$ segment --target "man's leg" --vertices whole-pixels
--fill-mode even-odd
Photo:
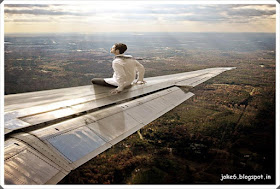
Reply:
[[[111,85],[105,82],[106,81],[102,78],[95,78],[91,80],[92,83],[98,85],[110,87],[115,87],[115,88],[118,86]]]

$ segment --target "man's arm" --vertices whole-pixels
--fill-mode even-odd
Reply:
[[[144,84],[144,80],[142,79],[144,79],[145,69],[143,65],[141,64],[136,60],[136,69],[138,73],[137,79],[137,83],[139,80],[139,82],[143,82]]]
[[[119,92],[123,90],[125,86],[126,82],[126,75],[124,70],[122,66],[119,64],[115,62],[113,62],[112,68],[113,66],[114,73],[116,77],[116,80],[118,84],[118,87],[114,90],[118,92]]]

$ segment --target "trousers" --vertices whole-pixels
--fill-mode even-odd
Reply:
[[[112,87],[116,88],[117,86],[112,85],[106,82],[105,81],[103,78],[95,78],[91,80],[92,83],[98,85],[110,87]]]

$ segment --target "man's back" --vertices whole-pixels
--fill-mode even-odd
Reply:
[[[121,88],[123,88],[130,85],[134,80],[136,78],[136,74],[138,71],[138,80],[143,80],[144,72],[144,68],[142,64],[141,64],[131,56],[129,55],[117,55],[114,60],[112,64],[113,69],[114,71],[113,78],[110,79],[110,78],[104,80],[110,84],[115,85]]]
[[[137,71],[138,75],[137,79],[136,84],[143,84],[146,82],[143,80],[144,76],[145,70],[143,65],[141,64],[131,56],[129,55],[123,55],[123,53],[127,50],[127,46],[125,44],[121,43],[116,43],[116,44],[112,46],[110,52],[115,55],[115,58],[112,64],[113,69],[114,71],[113,78],[95,78],[91,80],[93,84],[96,84],[106,86],[113,86],[118,87],[110,92],[113,94],[115,94],[120,92],[126,87],[132,84],[136,76]]]

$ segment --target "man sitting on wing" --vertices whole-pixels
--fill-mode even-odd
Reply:
[[[120,92],[124,90],[124,88],[130,86],[136,77],[136,73],[138,73],[137,75],[137,79],[136,84],[143,84],[146,82],[143,80],[144,76],[145,70],[143,65],[141,64],[130,55],[124,55],[123,53],[127,50],[127,46],[125,44],[121,43],[115,43],[117,44],[113,45],[110,52],[114,54],[115,58],[112,63],[112,67],[114,71],[113,77],[111,78],[106,78],[104,79],[100,78],[92,79],[92,83],[95,84],[106,86],[111,86],[118,87],[110,92],[114,94],[115,94]]]

